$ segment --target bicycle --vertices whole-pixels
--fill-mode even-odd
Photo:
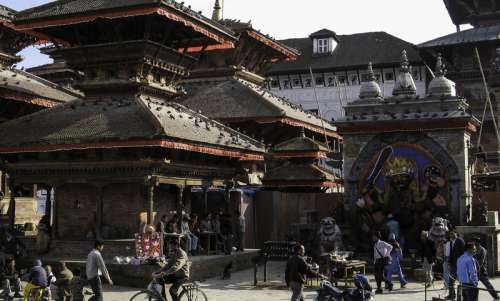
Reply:
[[[131,297],[130,301],[168,301],[161,295],[161,288],[162,284],[158,283],[157,278],[153,278],[152,282],[148,286],[148,288],[137,293]],[[183,284],[182,284],[180,288],[179,301],[208,301],[206,294],[202,291],[199,285],[195,282],[188,282]]]

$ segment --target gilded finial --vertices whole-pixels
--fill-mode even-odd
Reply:
[[[213,12],[212,16],[212,20],[217,22],[221,21],[222,17],[222,8],[219,0],[216,0],[215,3]]]

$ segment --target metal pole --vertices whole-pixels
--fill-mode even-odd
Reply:
[[[486,100],[488,104],[490,111],[494,127],[497,140],[497,148],[500,153],[500,136],[497,123],[496,118],[491,102],[489,91],[484,73],[481,61],[477,47],[475,47],[475,52],[479,67],[482,78],[483,83],[483,87],[485,91],[486,95]],[[497,152],[498,163],[500,167],[500,157]]]
[[[318,110],[319,117],[320,117],[323,130],[324,133],[325,143],[329,149],[329,147],[328,142],[325,125],[324,124],[324,120],[322,114],[321,108],[320,107],[316,89],[316,85],[315,80],[312,69],[312,67],[309,67],[310,74],[311,78],[311,82],[313,87],[314,95],[316,102]]]

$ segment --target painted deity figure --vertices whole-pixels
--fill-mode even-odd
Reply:
[[[341,231],[334,218],[330,217],[326,217],[321,220],[319,233],[321,253],[327,253],[338,250],[342,249],[342,235]]]

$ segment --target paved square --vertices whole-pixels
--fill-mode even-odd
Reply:
[[[233,274],[231,280],[210,279],[200,284],[203,290],[211,301],[245,301],[290,300],[291,292],[287,290],[284,284],[284,275],[285,263],[279,263],[273,262],[268,265],[268,282],[264,283],[260,282],[258,287],[253,287],[253,270],[247,270],[239,272]],[[376,296],[374,300],[393,301],[421,301],[425,300],[425,294],[423,285],[418,283],[409,283],[406,289],[396,289],[391,292]],[[139,290],[133,289],[122,287],[113,287],[105,286],[105,301],[128,301],[132,295]],[[432,297],[443,297],[448,293],[441,289],[444,283],[438,281],[435,288],[431,288],[427,293],[427,300],[432,300]],[[307,288],[305,296],[307,300],[313,300],[316,293],[314,288]],[[493,300],[487,293],[482,292],[479,298],[480,301]],[[500,288],[500,277],[492,281],[496,288]],[[262,279],[261,273],[259,278]]]

